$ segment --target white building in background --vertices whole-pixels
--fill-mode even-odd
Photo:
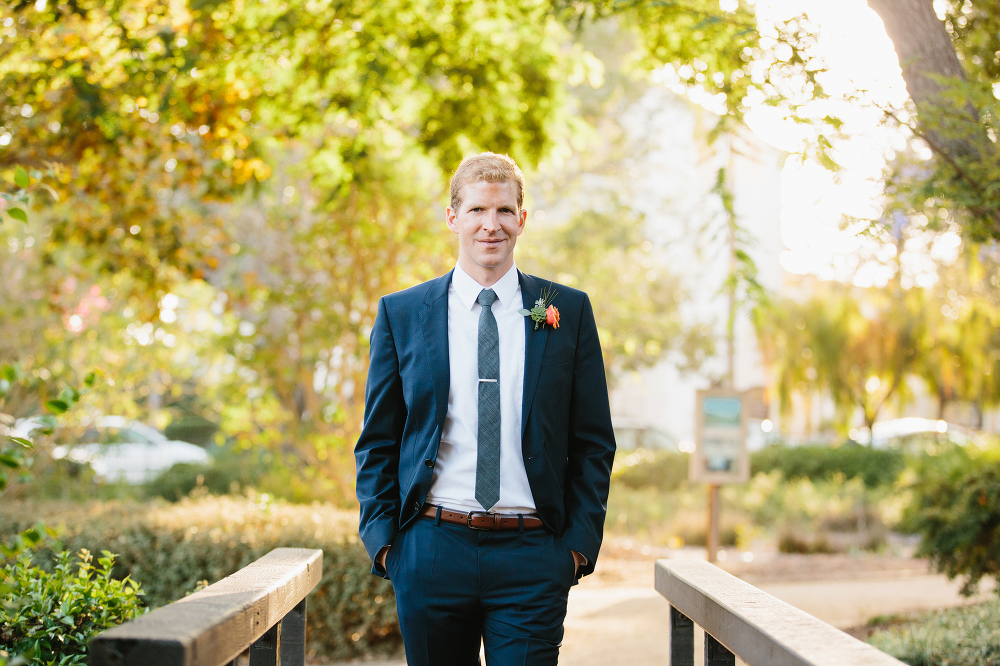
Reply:
[[[620,119],[633,151],[618,167],[626,169],[627,179],[584,173],[581,197],[591,197],[589,202],[546,201],[544,196],[537,197],[556,219],[565,219],[571,207],[584,203],[600,208],[609,190],[645,217],[649,239],[662,252],[672,274],[679,277],[687,294],[680,311],[687,325],[701,325],[716,342],[717,354],[699,373],[681,374],[679,359],[669,354],[657,365],[619,377],[611,393],[612,418],[621,431],[622,449],[641,443],[635,433],[655,431],[646,446],[693,442],[696,392],[725,375],[728,298],[721,290],[729,272],[730,245],[723,205],[714,188],[720,167],[725,170],[743,240],[740,245],[755,260],[760,284],[775,298],[806,293],[812,280],[836,279],[867,287],[884,284],[888,271],[879,242],[843,230],[845,215],[863,218],[880,214],[871,207],[876,184],[870,176],[849,168],[836,177],[815,164],[785,163],[788,154],[746,129],[732,139],[725,137],[708,146],[706,137],[717,118],[711,113],[666,89],[653,87]],[[829,398],[815,394],[794,396],[790,417],[782,419],[775,399],[769,400],[768,415],[773,435],[793,443],[832,438],[835,409]],[[734,389],[772,388],[747,311],[740,311],[736,317]],[[901,410],[893,404],[885,409],[879,420],[906,417],[936,418],[936,403],[914,379],[914,399]],[[759,421],[751,423],[750,447],[762,445],[766,437]],[[1000,431],[1000,409],[984,415],[984,429]],[[967,426],[971,417],[952,405],[946,419]],[[860,154],[880,154],[883,145],[858,139]]]
[[[757,139],[748,130],[731,141],[725,137],[709,147],[704,138],[716,119],[712,114],[663,89],[652,89],[623,122],[627,130],[641,131],[649,149],[634,180],[629,204],[645,215],[651,237],[667,254],[672,273],[680,277],[688,296],[681,309],[687,323],[705,322],[707,334],[715,338],[719,356],[701,374],[681,374],[675,358],[668,356],[656,366],[621,377],[611,394],[612,416],[618,426],[659,429],[681,443],[694,440],[695,390],[709,387],[712,378],[725,374],[725,332],[729,300],[721,290],[729,272],[730,243],[722,203],[714,188],[720,168],[725,168],[738,222],[748,241],[741,246],[750,253],[759,271],[759,282],[772,293],[781,293],[785,285],[785,273],[778,261],[783,249],[780,222],[782,152]],[[755,334],[746,312],[740,312],[736,320],[734,385],[737,391],[769,385]],[[641,115],[642,121],[629,122]]]

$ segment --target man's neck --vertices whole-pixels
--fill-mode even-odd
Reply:
[[[510,262],[501,267],[484,267],[465,260],[463,256],[459,256],[458,264],[463,270],[479,284],[485,288],[491,287],[505,275],[514,264],[513,257]]]

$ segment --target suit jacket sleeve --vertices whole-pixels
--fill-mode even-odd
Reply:
[[[611,420],[607,381],[595,319],[589,298],[585,297],[582,309],[571,392],[565,496],[567,523],[563,535],[564,543],[571,549],[582,553],[589,561],[578,570],[579,577],[593,572],[602,540],[613,460],[616,446]]]
[[[365,399],[365,414],[362,432],[355,449],[357,472],[356,492],[360,505],[360,535],[373,564],[373,573],[384,575],[374,564],[374,560],[381,547],[392,544],[398,530],[401,503],[398,476],[401,443],[407,412],[403,396],[398,357],[384,298],[379,301],[378,311],[370,338],[370,360]]]

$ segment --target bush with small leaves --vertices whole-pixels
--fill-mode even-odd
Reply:
[[[309,659],[329,661],[398,654],[401,642],[391,583],[370,573],[371,563],[357,535],[357,513],[319,504],[297,505],[275,501],[266,494],[251,494],[242,498],[207,496],[183,499],[176,503],[162,502],[6,502],[0,503],[0,541],[20,533],[39,518],[49,525],[62,526],[58,537],[68,550],[111,548],[118,554],[113,575],[142,581],[145,601],[152,609],[180,599],[207,580],[213,583],[243,568],[278,546],[323,549],[323,578],[308,598],[307,633]],[[35,559],[44,566],[49,547],[43,545]]]
[[[785,479],[805,478],[814,481],[830,481],[841,475],[846,479],[861,478],[867,488],[892,485],[906,466],[906,458],[903,452],[897,449],[876,449],[855,444],[847,444],[839,446],[812,445],[794,447],[775,445],[751,453],[751,476],[761,472],[769,473],[778,469]]]
[[[994,598],[984,603],[957,608],[936,610],[913,617],[889,617],[888,622],[876,623],[874,632],[866,638],[867,642],[907,664],[916,666],[951,665],[974,666],[997,666],[1000,662],[1000,599]]]
[[[144,612],[140,598],[142,594],[139,584],[129,578],[119,580],[111,576],[115,556],[106,550],[95,568],[90,551],[82,550],[78,554],[79,561],[74,561],[69,551],[56,553],[54,570],[50,572],[32,564],[30,555],[23,554],[0,570],[0,644],[5,652],[27,658],[29,663],[47,666],[85,666],[89,641],[99,632],[137,617]]]
[[[981,580],[992,577],[1000,584],[1000,471],[994,463],[971,468],[956,479],[938,476],[923,479],[916,484],[915,502],[911,507],[909,524],[922,538],[916,555],[928,558],[936,569],[951,578],[963,577],[961,593],[967,596],[975,593]]]

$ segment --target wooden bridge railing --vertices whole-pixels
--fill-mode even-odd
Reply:
[[[655,571],[655,589],[670,602],[670,666],[694,666],[694,623],[704,628],[704,665],[734,665],[737,656],[750,666],[900,666],[902,662],[804,612],[701,560],[658,560]]]
[[[90,666],[222,666],[235,663],[239,655],[250,647],[250,666],[278,666],[300,666],[304,665],[305,647],[306,596],[319,583],[322,573],[322,550],[279,548],[228,577],[196,593],[100,634],[90,644]]]

